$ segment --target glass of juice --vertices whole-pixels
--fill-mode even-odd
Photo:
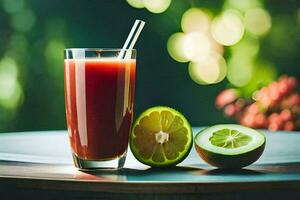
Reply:
[[[106,169],[118,169],[123,167],[125,161],[128,144],[129,133],[131,128],[133,116],[133,107],[135,83],[136,59],[136,50],[132,49],[128,50],[120,49],[89,49],[80,48],[76,49],[65,49],[64,72],[65,98],[67,124],[71,147],[75,166],[81,170]]]

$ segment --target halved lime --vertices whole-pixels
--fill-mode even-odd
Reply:
[[[151,166],[162,167],[175,165],[184,160],[191,150],[193,137],[192,134],[192,130],[190,125],[186,118],[179,112],[171,108],[162,106],[156,106],[148,109],[142,113],[134,123],[130,137],[130,147],[132,152],[136,159],[145,164]]]
[[[256,130],[239,125],[231,124],[225,124],[221,125],[216,125],[205,129],[199,132],[195,137],[195,146],[197,151],[201,158],[211,165],[222,168],[241,168],[251,164],[259,158],[263,152],[265,145],[266,140],[264,135]]]

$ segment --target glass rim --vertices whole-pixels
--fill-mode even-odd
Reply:
[[[125,51],[136,51],[136,49],[130,49],[114,48],[68,48],[64,49],[64,51],[77,50],[92,51],[112,52]]]

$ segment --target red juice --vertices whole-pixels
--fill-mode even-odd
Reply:
[[[97,59],[65,59],[64,63],[66,114],[71,147],[75,155],[79,158],[86,160],[110,160],[121,156],[127,151],[129,133],[131,128],[133,113],[133,106],[135,79],[136,60],[132,59],[123,60],[121,59],[95,58]]]

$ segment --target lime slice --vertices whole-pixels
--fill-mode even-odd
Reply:
[[[133,154],[140,162],[153,167],[162,167],[176,165],[185,159],[191,150],[193,137],[192,134],[192,130],[190,125],[186,118],[179,112],[169,107],[157,106],[148,109],[142,113],[134,123],[130,137],[130,147]]]
[[[195,137],[195,146],[198,153],[205,161],[214,166],[222,168],[241,168],[251,164],[259,158],[263,152],[265,145],[266,140],[264,135],[257,131],[256,130],[239,125],[229,124],[225,124],[223,125],[216,125],[205,129],[199,132]]]

